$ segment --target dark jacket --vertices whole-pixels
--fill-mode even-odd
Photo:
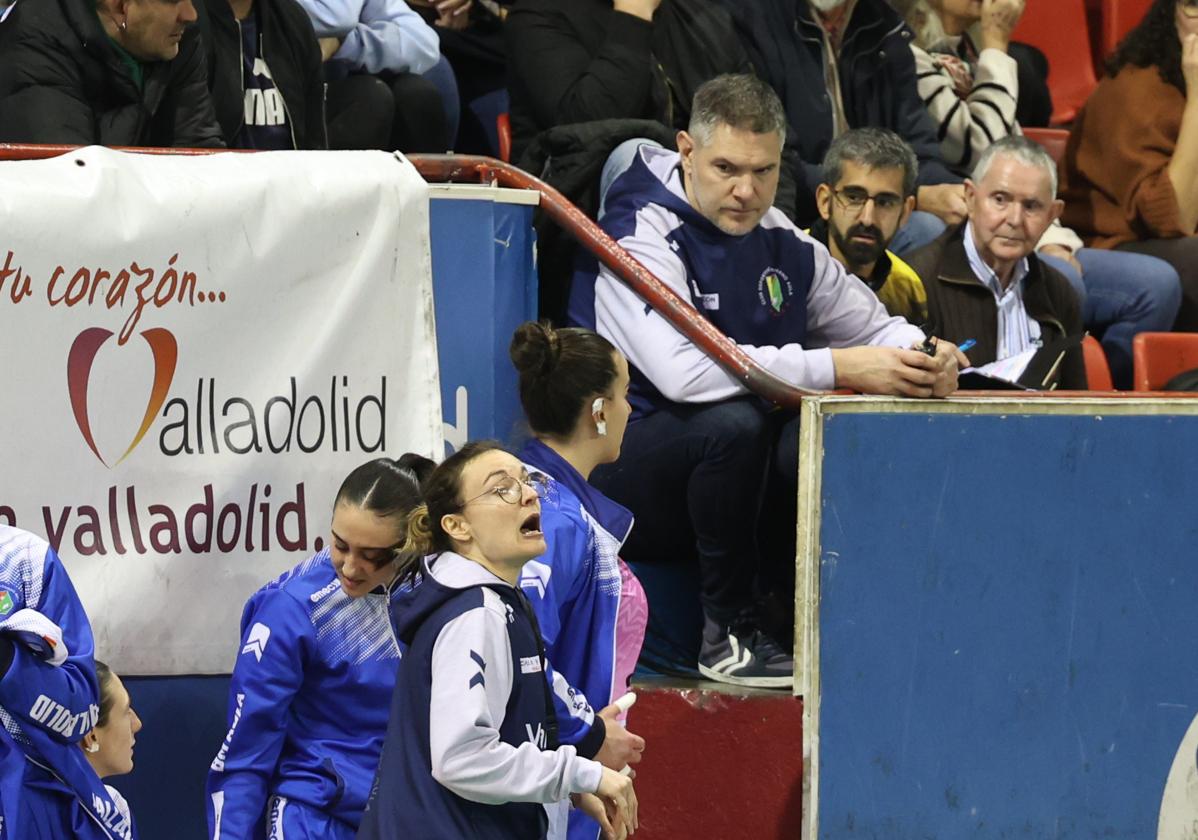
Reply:
[[[140,90],[131,71],[105,33],[94,10],[94,0],[24,0],[15,5],[0,28],[0,140],[14,142],[182,147],[223,147],[206,83],[206,68],[198,32],[193,26],[184,35],[174,60],[143,63],[144,81]]]
[[[966,353],[974,367],[987,364],[996,360],[998,337],[997,306],[993,292],[976,277],[970,266],[964,242],[965,223],[950,228],[935,241],[904,258],[923,280],[927,295],[929,330],[957,344],[972,338],[978,343]],[[1028,314],[1040,324],[1042,339],[1046,345],[1067,336],[1081,336],[1083,331],[1080,309],[1075,294],[1067,280],[1032,253],[1028,256],[1029,270],[1024,280],[1023,302]],[[1083,390],[1088,386],[1080,344],[1066,352],[1054,381],[1060,389]]]
[[[806,0],[719,0],[732,14],[759,75],[770,82],[781,98],[789,122],[785,165],[796,170],[797,191],[792,208],[779,199],[775,204],[800,225],[810,225],[818,216],[814,194],[822,178],[821,163],[833,138],[833,109],[825,84],[822,30]],[[918,94],[909,31],[898,14],[883,0],[858,0],[843,39],[838,65],[846,119],[851,127],[880,127],[892,129],[913,147],[919,160],[919,186],[961,181],[941,161],[935,128]]]
[[[509,56],[510,113],[513,137],[513,160],[518,160],[538,132],[560,125],[607,119],[652,119],[674,129],[687,127],[692,97],[699,84],[721,73],[751,71],[747,54],[732,29],[728,14],[711,0],[663,0],[652,22],[613,9],[610,0],[524,0],[513,7],[504,26]]]
[[[260,23],[261,49],[285,106],[295,149],[327,149],[321,52],[313,26],[306,12],[295,0],[256,0],[254,8]],[[244,123],[244,97],[242,39],[237,20],[226,0],[197,0],[200,27],[205,43],[209,71],[208,85],[225,142],[232,146]]]

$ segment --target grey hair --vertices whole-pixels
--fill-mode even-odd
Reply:
[[[694,96],[688,132],[701,147],[709,144],[718,124],[725,124],[733,128],[760,134],[777,132],[781,141],[785,141],[787,122],[782,104],[774,90],[765,82],[750,74],[724,74],[711,79],[700,86]]]
[[[841,180],[844,162],[850,162],[872,170],[887,169],[903,169],[903,197],[913,195],[918,171],[918,160],[910,146],[891,130],[879,128],[860,128],[846,131],[832,142],[823,160],[823,181],[833,187]]]
[[[939,12],[926,0],[893,0],[892,5],[906,21],[914,36],[915,45],[926,51],[933,52],[947,49],[948,37],[944,30]]]
[[[1042,169],[1050,176],[1052,198],[1056,199],[1058,186],[1058,176],[1056,163],[1046,150],[1039,144],[1021,135],[1009,135],[993,143],[984,150],[973,170],[971,178],[975,184],[980,183],[985,177],[995,158],[1002,155],[1014,158],[1022,163]]]

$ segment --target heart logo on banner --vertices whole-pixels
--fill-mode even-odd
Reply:
[[[94,327],[85,330],[78,335],[70,348],[67,365],[68,392],[75,419],[85,442],[100,461],[110,468],[124,460],[141,442],[166,398],[175,371],[177,360],[177,342],[172,333],[162,328],[151,328],[140,333],[150,347],[154,361],[154,376],[152,388],[141,424],[128,447],[113,465],[109,465],[99,451],[94,440],[88,410],[88,385],[93,363],[100,348],[114,333],[102,328]]]

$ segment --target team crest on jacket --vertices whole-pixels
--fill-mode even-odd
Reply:
[[[14,602],[10,593],[5,590],[0,590],[0,616],[3,616],[11,612],[14,606]]]
[[[784,314],[789,307],[793,296],[793,287],[787,275],[778,268],[768,267],[762,273],[758,282],[758,297],[761,305],[770,309],[772,315],[777,316]]]

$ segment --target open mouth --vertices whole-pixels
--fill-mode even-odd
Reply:
[[[522,537],[539,538],[543,535],[540,528],[541,524],[541,518],[539,513],[532,513],[523,521],[520,527]]]

